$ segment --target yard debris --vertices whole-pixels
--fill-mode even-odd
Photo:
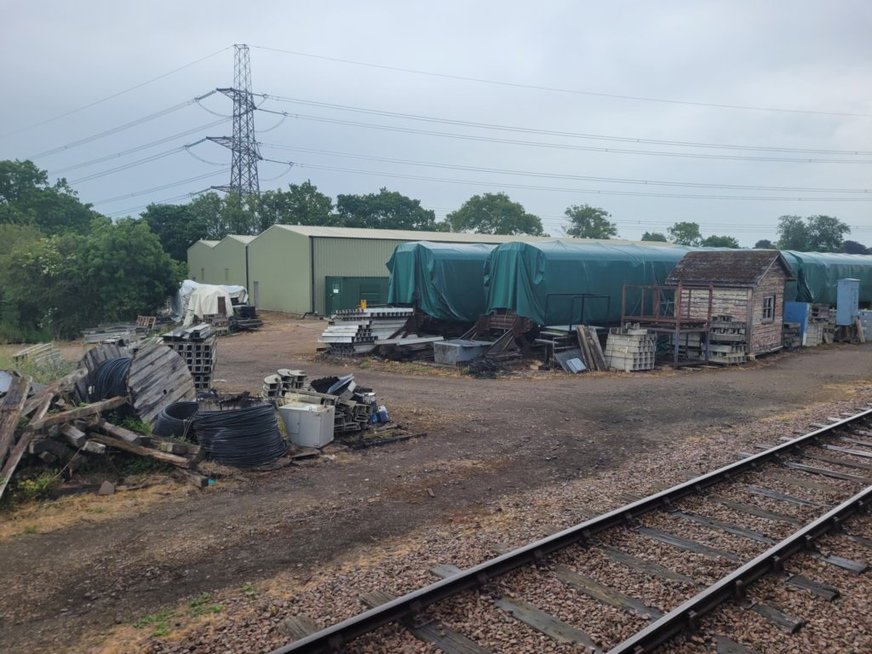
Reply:
[[[200,391],[211,388],[212,375],[217,357],[217,338],[214,334],[212,326],[204,322],[190,327],[184,327],[174,330],[163,335],[164,344],[171,348],[182,357],[193,378],[194,388]]]
[[[655,364],[656,344],[656,336],[638,325],[628,325],[623,328],[611,328],[608,335],[605,353],[605,359],[610,369],[627,372],[649,370],[653,369]],[[695,335],[690,333],[687,337],[692,337]]]
[[[43,364],[53,364],[60,360],[60,353],[54,343],[44,343],[31,346],[18,351],[12,357],[16,366],[20,366],[24,364],[38,365]]]

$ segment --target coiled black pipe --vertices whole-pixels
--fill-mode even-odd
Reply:
[[[92,373],[92,379],[90,401],[98,401],[113,397],[127,395],[127,379],[131,363],[133,357],[119,357],[103,361]]]
[[[176,402],[162,409],[155,418],[152,427],[152,432],[156,435],[163,437],[176,437],[183,438],[188,436],[192,430],[191,425],[194,417],[200,408],[197,402]]]
[[[232,410],[200,412],[193,417],[193,425],[199,443],[211,458],[222,464],[238,467],[255,467],[273,462],[287,451],[287,444],[280,435],[274,410],[271,405],[259,405],[245,408]]]

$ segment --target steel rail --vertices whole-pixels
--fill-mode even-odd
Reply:
[[[699,492],[800,446],[866,418],[872,417],[872,408],[816,430],[754,455],[730,464],[531,543],[467,569],[457,574],[411,592],[277,649],[269,654],[303,653],[308,654],[338,652],[347,643],[388,623],[406,620],[422,612],[425,607],[469,589],[483,585],[493,579],[525,565],[546,560],[547,555],[576,543],[583,542],[598,533],[632,521],[635,517],[661,509],[667,509],[676,501]]]
[[[747,586],[769,573],[781,571],[784,560],[809,547],[812,542],[839,526],[847,517],[861,510],[868,510],[872,499],[872,485],[860,492],[725,577],[716,582],[634,635],[609,650],[607,654],[641,654],[654,651],[658,647],[677,635],[689,629],[695,629],[700,618],[731,599],[744,597]]]

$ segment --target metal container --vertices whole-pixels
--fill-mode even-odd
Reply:
[[[278,412],[291,443],[300,447],[308,447],[321,448],[334,440],[334,429],[335,407],[308,403],[289,403],[278,408]]]
[[[434,359],[436,363],[452,365],[473,360],[482,356],[493,344],[492,342],[461,339],[452,339],[433,343],[434,355]]]
[[[846,278],[837,280],[837,299],[836,326],[844,326],[853,325],[858,314],[859,304],[859,290],[860,280],[851,278]]]

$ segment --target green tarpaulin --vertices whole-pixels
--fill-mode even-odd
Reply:
[[[623,284],[663,284],[668,274],[690,248],[675,246],[652,246],[636,244],[574,243],[559,241],[547,241],[536,243],[508,243],[497,246],[490,254],[485,269],[485,286],[487,293],[487,311],[509,309],[541,325],[564,325],[581,323],[606,324],[620,322]]]
[[[485,313],[485,293],[483,281],[483,269],[488,256],[495,246],[488,244],[463,244],[435,243],[423,241],[399,244],[386,264],[390,274],[388,296],[388,304],[416,306],[425,313],[437,319],[454,322],[474,322]]]
[[[813,253],[783,250],[782,252],[796,278],[796,282],[788,283],[787,300],[836,305],[836,281],[845,278],[860,279],[860,303],[872,303],[872,256],[835,253]]]

